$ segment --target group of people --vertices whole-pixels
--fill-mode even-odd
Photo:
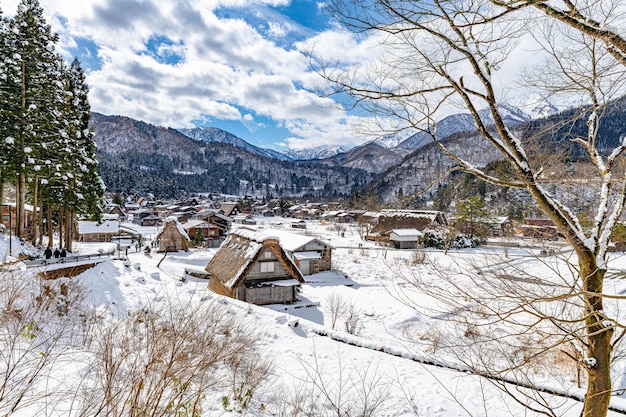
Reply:
[[[63,258],[67,256],[67,252],[65,248],[62,248],[59,252],[59,248],[55,248],[54,253],[50,247],[47,247],[45,251],[44,252],[45,258],[48,259],[52,258],[54,255],[54,258]]]

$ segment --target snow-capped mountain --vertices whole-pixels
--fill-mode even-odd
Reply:
[[[348,152],[353,146],[341,145],[322,145],[314,148],[298,149],[289,149],[282,152],[282,154],[293,160],[308,160],[329,158],[340,153]]]
[[[385,148],[389,149],[394,148],[409,138],[419,132],[414,129],[407,129],[391,134],[382,136],[372,141]]]
[[[229,132],[213,127],[197,127],[192,129],[184,128],[176,129],[176,130],[189,138],[207,143],[211,143],[215,142],[229,144],[261,156],[264,156],[280,160],[292,160],[296,159],[274,150],[255,146]]]

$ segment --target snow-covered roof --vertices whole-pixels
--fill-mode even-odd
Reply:
[[[230,232],[230,235],[240,236],[251,241],[259,243],[263,243],[265,240],[272,239],[279,240],[278,236],[255,230],[246,228],[239,228],[241,229],[236,229]]]
[[[294,257],[299,260],[317,260],[321,259],[321,256],[320,252],[314,251],[308,251],[304,252],[298,252],[294,253]]]
[[[406,229],[394,229],[390,232],[402,237],[411,236],[421,236],[424,234],[423,233],[414,228],[408,228]]]
[[[203,226],[208,227],[208,223],[206,220],[196,219],[191,219],[186,222],[187,223],[182,224],[182,227],[186,230],[200,226]]]
[[[105,234],[115,234],[119,233],[120,227],[119,221],[113,220],[107,220],[100,224],[94,221],[78,221],[78,234],[94,234],[98,233]]]
[[[264,233],[274,236],[279,240],[281,247],[285,250],[289,252],[294,252],[312,242],[316,241],[324,245],[331,247],[329,243],[324,242],[317,238],[312,236],[304,235],[296,233],[292,233],[284,230],[276,229],[265,229]]]

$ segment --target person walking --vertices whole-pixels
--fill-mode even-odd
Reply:
[[[49,259],[51,258],[53,253],[50,247],[49,246],[45,249],[44,253],[45,259]]]
[[[58,248],[55,248],[54,252],[53,254],[54,258],[59,258],[60,254],[60,252]]]

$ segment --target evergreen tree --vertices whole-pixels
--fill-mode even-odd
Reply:
[[[460,228],[463,233],[471,239],[478,237],[484,237],[491,218],[490,212],[484,201],[477,195],[475,195],[458,202],[455,216],[455,225]]]
[[[37,0],[22,0],[19,5],[15,17],[9,21],[4,30],[2,55],[5,74],[1,91],[2,122],[5,130],[3,169],[12,173],[16,180],[17,196],[17,236],[24,236],[24,205],[26,201],[26,188],[30,181],[34,187],[37,181],[31,182],[36,178],[42,162],[50,150],[54,148],[54,140],[58,130],[58,117],[59,94],[61,89],[60,76],[60,57],[55,51],[54,46],[58,39],[44,19],[43,11]],[[35,186],[34,195],[38,192]]]

